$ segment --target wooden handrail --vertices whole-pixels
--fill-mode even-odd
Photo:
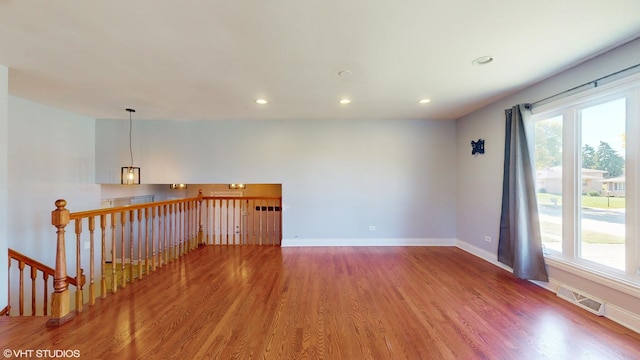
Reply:
[[[201,198],[206,199],[232,199],[251,200],[279,200],[283,197],[279,196],[204,196]]]
[[[8,250],[9,258],[17,261],[22,262],[26,265],[36,269],[53,277],[55,273],[54,269],[38,261],[9,248]],[[71,285],[78,287],[78,281],[73,277],[67,276],[67,282]],[[85,280],[85,276],[81,275],[80,284],[84,285]]]
[[[0,316],[9,316],[10,311],[11,307],[8,305],[0,311]]]
[[[18,264],[18,268],[20,272],[19,279],[19,285],[18,294],[19,304],[18,311],[20,316],[24,315],[25,308],[24,293],[25,295],[24,274],[25,267],[29,267],[29,272],[31,279],[31,315],[35,317],[37,310],[37,296],[36,291],[38,279],[38,272],[42,273],[42,278],[43,298],[41,301],[42,315],[48,315],[48,282],[49,278],[55,279],[55,269],[52,268],[32,258],[18,252],[12,249],[8,249],[8,265],[10,270],[14,259]],[[85,281],[82,269],[79,273],[79,279],[67,276],[66,280],[68,284],[76,287],[81,288]]]
[[[265,197],[261,196],[245,196],[241,197],[227,196],[204,196],[198,197],[169,200],[138,204],[128,205],[91,210],[70,213],[70,220],[78,219],[123,212],[154,207],[159,207],[165,205],[184,203],[184,202],[202,199],[207,200],[213,199],[234,200],[242,199],[243,200],[280,200],[282,197],[274,196]]]

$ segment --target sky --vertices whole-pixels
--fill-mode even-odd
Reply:
[[[596,151],[601,141],[606,142],[623,157],[625,157],[625,150],[623,147],[623,134],[625,134],[625,114],[626,102],[624,98],[586,108],[582,110],[582,144],[590,144]]]
[[[582,145],[589,144],[596,151],[601,141],[608,143],[620,156],[625,157],[625,150],[623,140],[623,134],[625,134],[625,126],[626,100],[624,98],[592,106],[586,107],[582,109],[582,130]],[[556,122],[562,122],[562,114],[545,120],[547,121]]]

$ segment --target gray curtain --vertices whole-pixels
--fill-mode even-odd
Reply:
[[[530,115],[529,105],[517,105],[512,108],[505,110],[506,120],[506,129],[502,205],[498,251],[498,260],[512,268],[515,276],[524,279],[548,281],[548,277],[543,257],[533,171],[526,135],[525,124]]]

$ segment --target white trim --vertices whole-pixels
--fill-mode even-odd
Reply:
[[[582,267],[573,262],[563,261],[557,258],[552,258],[546,255],[545,262],[548,266],[573,274],[590,281],[638,298],[640,298],[640,287],[627,280],[620,278],[614,278],[613,276],[606,274],[597,272],[590,268]]]
[[[508,266],[502,263],[497,260],[497,254],[495,254],[460,240],[456,240],[455,246],[460,249],[465,251],[486,261],[492,264],[510,272],[514,271]]]
[[[605,317],[640,334],[640,315],[632,313],[627,310],[617,306],[610,303],[606,303],[605,312]]]
[[[534,280],[528,280],[538,286],[543,288],[555,294],[562,285],[566,285],[554,280],[556,279],[549,278],[549,282],[546,282]]]
[[[565,96],[554,99],[553,98],[542,102],[538,105],[533,105],[532,114],[536,115],[548,113],[553,113],[554,109],[568,106],[581,105],[585,103],[601,97],[603,93],[618,93],[627,91],[638,86],[637,81],[640,81],[640,71],[636,68],[633,73],[622,77],[618,76],[607,81],[599,81],[597,86],[594,86],[592,82],[585,84],[586,89],[576,89],[576,92]]]
[[[280,247],[300,247],[323,246],[455,246],[457,239],[447,238],[335,238],[321,239],[299,238],[283,239]]]
[[[625,309],[608,302],[601,300],[606,304],[605,308],[604,317],[605,317],[615,322],[636,332],[640,333],[640,315],[631,312]],[[570,286],[552,279],[548,283],[537,281],[530,281],[533,283],[555,294],[560,286],[571,288]]]

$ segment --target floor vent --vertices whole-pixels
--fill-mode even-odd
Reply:
[[[603,316],[605,312],[605,303],[588,295],[583,294],[577,291],[564,286],[560,286],[557,291],[557,296],[566,300],[599,316]]]

